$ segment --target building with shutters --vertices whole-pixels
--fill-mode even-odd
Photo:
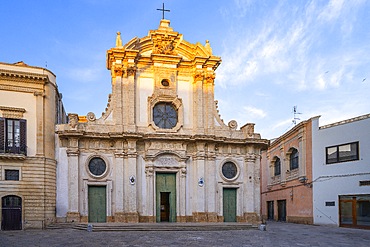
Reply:
[[[56,77],[52,72],[44,68],[29,66],[22,62],[13,64],[0,63],[0,184],[1,230],[11,230],[33,228],[42,228],[46,225],[55,221],[56,191],[55,128],[55,124],[66,122],[66,117],[56,83]]]
[[[262,184],[261,195],[262,215],[264,220],[286,221],[296,223],[313,224],[312,188],[311,184],[312,180],[312,123],[317,117],[301,122],[281,136],[272,141],[268,149],[262,152],[261,171]]]
[[[116,46],[107,51],[107,67],[111,72],[111,81],[112,89],[105,112],[99,117],[90,112],[84,117],[69,113],[69,123],[57,126],[57,148],[58,152],[57,181],[57,217],[60,222],[241,222],[256,223],[260,221],[260,150],[267,147],[268,140],[262,139],[259,134],[254,132],[254,123],[247,123],[238,130],[236,121],[232,120],[226,125],[218,114],[217,103],[214,98],[215,72],[221,62],[221,58],[212,54],[212,50],[209,42],[192,44],[184,40],[183,35],[173,30],[168,20],[161,20],[158,29],[149,31],[148,35],[142,38],[134,38],[122,46],[121,33],[117,33]]]

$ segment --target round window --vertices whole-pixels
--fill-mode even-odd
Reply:
[[[100,176],[104,174],[106,170],[106,165],[103,159],[96,157],[91,159],[88,166],[89,170],[92,174],[96,176]]]
[[[163,79],[161,82],[162,86],[168,87],[170,83],[171,82],[167,79]]]
[[[228,179],[232,179],[236,177],[237,175],[237,166],[232,162],[227,162],[223,164],[222,169],[222,173],[224,177]]]
[[[166,102],[163,102],[156,104],[153,109],[153,120],[156,126],[163,129],[171,129],[175,127],[177,123],[178,119],[177,111],[173,105],[172,103]]]

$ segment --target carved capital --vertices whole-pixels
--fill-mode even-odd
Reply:
[[[132,66],[130,67],[128,67],[127,70],[127,76],[134,76],[136,72],[136,68]]]
[[[70,156],[68,157],[73,156],[78,156],[79,154],[79,150],[76,148],[71,149],[73,148],[69,149],[67,149],[66,153],[67,151],[67,156]]]
[[[214,82],[215,77],[214,73],[207,73],[205,77],[207,83],[213,84]]]
[[[194,78],[194,82],[201,81],[203,80],[204,76],[202,71],[200,71],[196,72],[193,76]]]
[[[247,155],[246,153],[245,161],[247,162],[254,163],[256,161],[257,157],[257,155],[252,153],[248,153]]]

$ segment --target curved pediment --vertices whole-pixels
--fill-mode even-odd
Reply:
[[[148,35],[142,38],[135,37],[125,44],[122,48],[125,50],[133,50],[138,51],[138,55],[147,57],[153,54],[179,56],[186,61],[191,61],[198,57],[202,57],[207,58],[212,56],[212,50],[208,41],[203,45],[198,42],[194,44],[188,42],[183,39],[183,35],[177,32],[174,32],[172,28],[168,26],[170,25],[168,20],[161,20],[161,23],[158,29],[149,31]]]

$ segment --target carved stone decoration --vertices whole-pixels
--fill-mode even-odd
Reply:
[[[248,137],[252,137],[254,133],[254,124],[250,124],[248,125],[247,126],[247,133]]]
[[[127,76],[134,76],[136,72],[136,68],[132,66],[130,67],[128,67],[127,70]]]
[[[194,82],[201,81],[202,81],[204,76],[203,73],[204,72],[199,71],[195,73],[194,76]]]
[[[154,40],[154,44],[153,53],[156,54],[175,55],[177,54],[174,51],[174,50],[176,46],[174,43],[176,42],[175,37],[173,37],[166,35],[157,35]]]
[[[96,120],[95,114],[93,112],[89,112],[88,114],[87,112],[87,118],[88,122],[92,122]]]
[[[235,120],[231,120],[228,124],[229,128],[235,130],[237,127],[237,122]]]
[[[116,43],[116,47],[122,47],[122,43],[121,34],[120,32],[117,32]]]
[[[72,129],[75,129],[77,127],[78,123],[78,114],[72,113],[70,113],[68,114],[69,124]]]
[[[215,75],[214,73],[207,73],[207,74],[205,78],[207,83],[214,83]]]

